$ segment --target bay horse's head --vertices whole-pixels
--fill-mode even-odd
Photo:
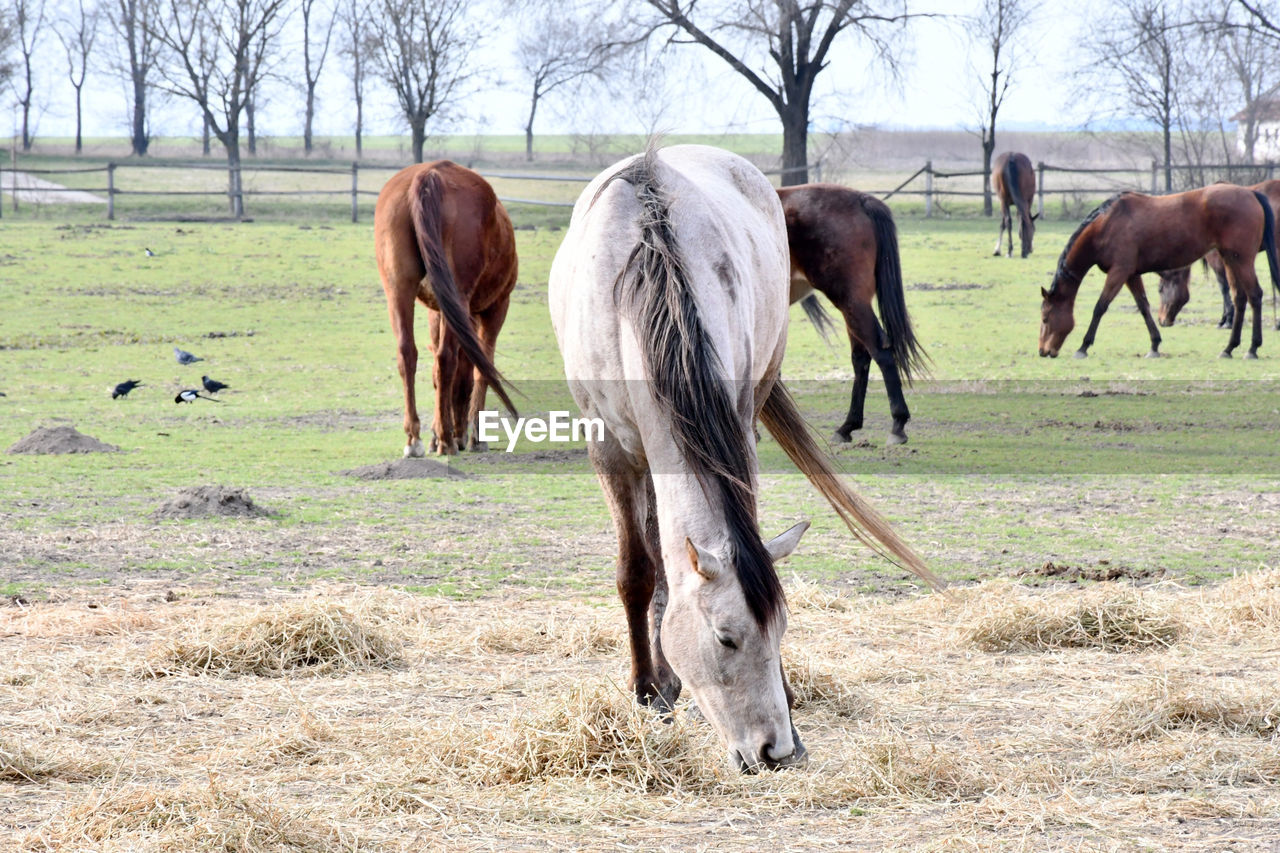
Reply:
[[[1180,310],[1188,303],[1190,296],[1189,284],[1191,271],[1189,267],[1159,272],[1159,283],[1160,305],[1158,315],[1159,324],[1165,327],[1172,326]]]
[[[1074,293],[1068,295],[1063,288],[1052,287],[1048,290],[1041,288],[1042,299],[1039,341],[1039,356],[1056,358],[1064,342],[1074,327]]]
[[[780,642],[787,625],[784,601],[762,621],[749,605],[748,597],[755,592],[744,587],[741,571],[735,571],[734,561],[742,558],[723,549],[712,551],[685,538],[686,552],[674,567],[666,560],[671,596],[662,619],[662,648],[671,666],[728,749],[729,762],[744,773],[802,764],[808,755],[791,721],[789,696],[781,668]],[[792,552],[809,523],[801,522],[765,544],[768,560],[778,561]]]

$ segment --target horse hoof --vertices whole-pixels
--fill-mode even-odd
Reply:
[[[833,442],[846,444],[851,442],[851,434],[846,432],[836,431],[833,435],[832,440]]]
[[[487,442],[473,441],[467,445],[467,450],[471,452],[481,453],[489,451],[489,445]]]
[[[1244,357],[1247,360],[1254,360],[1258,359],[1258,354],[1254,351],[1248,351]]]
[[[1151,350],[1146,354],[1145,358],[1161,358],[1161,353],[1156,350]]]
[[[905,434],[893,433],[891,432],[888,436],[886,442],[886,446],[892,446],[906,444],[908,440],[907,436]]]
[[[420,439],[416,439],[404,447],[403,452],[404,458],[421,458],[425,456],[425,450],[423,444]]]
[[[1219,357],[1228,359],[1232,358],[1232,354],[1229,350],[1225,350],[1221,352]]]
[[[1073,357],[1077,359],[1083,359],[1088,357],[1087,350],[1081,349],[1075,352]]]

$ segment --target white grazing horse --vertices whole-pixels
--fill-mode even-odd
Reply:
[[[786,340],[790,269],[785,224],[777,193],[758,169],[737,155],[707,146],[676,146],[626,159],[600,174],[580,196],[550,275],[549,304],[571,391],[584,414],[605,421],[606,439],[589,444],[590,456],[610,505],[619,541],[617,584],[629,624],[633,688],[640,702],[670,708],[684,683],[728,749],[731,762],[744,771],[803,762],[806,751],[790,721],[790,691],[781,672],[780,642],[786,627],[785,598],[773,563],[792,552],[809,523],[803,521],[766,544],[756,523],[757,459],[753,425],[757,416],[864,542],[873,537],[908,566],[936,584],[921,562],[840,480],[810,436],[778,377]]]

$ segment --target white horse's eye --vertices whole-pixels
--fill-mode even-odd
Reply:
[[[726,635],[720,634],[716,634],[717,641],[723,646],[730,649],[736,650],[738,647],[737,643],[731,638]]]

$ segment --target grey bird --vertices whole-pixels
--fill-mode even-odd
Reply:
[[[175,357],[179,364],[188,365],[205,360],[175,346],[174,351]]]
[[[143,383],[139,381],[130,379],[115,386],[111,395],[113,399],[127,396],[131,391],[138,387],[143,387]]]
[[[202,395],[196,389],[183,389],[174,397],[174,402],[179,404],[184,403],[193,403],[197,399],[202,399],[214,402],[221,402],[213,398]]]
[[[202,382],[205,390],[211,393],[217,393],[218,391],[231,387],[227,384],[214,380],[207,376],[202,376]]]

